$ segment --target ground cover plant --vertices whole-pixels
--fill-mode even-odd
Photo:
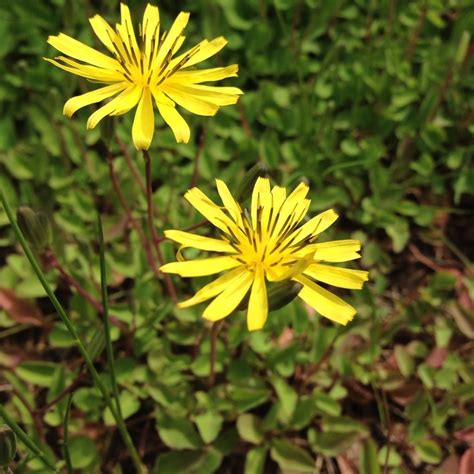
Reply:
[[[469,473],[474,471],[473,273],[473,64],[474,5],[468,1],[230,0],[158,1],[160,32],[171,31],[156,42],[157,11],[145,1],[128,1],[131,21],[118,0],[24,0],[0,3],[0,194],[0,471],[26,472],[277,473]],[[288,204],[288,221],[277,203],[282,190],[308,193]],[[125,39],[133,27],[139,41],[129,49],[114,36],[119,22]],[[113,59],[98,56],[59,35],[63,33]],[[244,271],[225,260],[237,247]],[[175,19],[186,25],[184,42],[172,26]],[[148,61],[133,61],[135,45]],[[220,256],[218,272],[211,272],[217,260],[191,263]],[[328,263],[313,262],[319,251]],[[295,260],[287,252],[296,241]],[[110,32],[96,14],[110,22]]]

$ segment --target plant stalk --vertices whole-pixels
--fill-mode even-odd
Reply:
[[[160,246],[160,240],[157,234],[154,223],[154,212],[153,199],[152,184],[151,161],[148,150],[142,150],[145,163],[147,197],[147,206],[148,224],[149,230],[152,240],[160,265],[164,265],[164,260]],[[163,275],[166,288],[168,293],[175,304],[177,303],[177,298],[175,289],[169,275],[165,273]]]
[[[37,260],[31,250],[17,223],[13,213],[4,195],[2,190],[0,190],[0,197],[15,234],[21,245],[35,273],[65,326],[72,337],[82,356],[98,389],[99,389],[116,422],[119,431],[135,467],[137,473],[142,474],[142,465],[131,438],[123,422],[118,414],[106,387],[102,381],[84,344],[80,338],[72,322],[49,285],[43,272]]]
[[[101,284],[102,303],[106,350],[112,386],[112,391],[116,402],[118,415],[122,420],[123,424],[123,419],[115,370],[114,356],[110,332],[109,308],[106,271],[105,254],[103,230],[102,222],[99,213],[98,216],[98,226],[99,244],[100,262]]]

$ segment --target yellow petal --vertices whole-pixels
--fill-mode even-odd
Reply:
[[[330,209],[312,218],[306,223],[294,232],[288,237],[288,241],[291,241],[292,246],[300,242],[309,237],[315,237],[326,230],[328,228],[337,220],[339,216],[334,210]]]
[[[121,16],[121,25],[117,25],[117,30],[120,34],[124,43],[137,59],[139,59],[141,55],[139,47],[137,41],[129,8],[126,4],[122,3],[120,4]]]
[[[136,106],[142,96],[142,87],[134,86],[130,93],[126,95],[119,101],[117,103],[114,110],[110,115],[118,116],[123,114],[127,112]]]
[[[112,53],[115,52],[115,48],[112,39],[116,37],[116,33],[106,20],[99,15],[95,15],[95,16],[89,19],[92,28],[96,35],[99,39]]]
[[[85,65],[63,56],[59,56],[54,59],[46,58],[42,58],[54,65],[68,72],[91,80],[97,82],[103,82],[107,83],[114,82],[120,82],[124,81],[124,75],[118,71],[100,68],[95,66]]]
[[[228,227],[235,227],[235,225],[223,211],[199,189],[195,187],[187,191],[184,196],[187,201],[215,226],[223,231],[223,232],[228,233]]]
[[[221,86],[215,87],[200,85],[184,85],[171,81],[170,82],[174,90],[177,90],[187,95],[191,95],[198,99],[203,100],[218,106],[224,106],[236,104],[240,96],[244,93],[241,90],[235,87],[223,87]]]
[[[309,188],[307,184],[301,181],[298,185],[292,192],[288,197],[287,200],[289,204],[293,204],[305,198],[308,192],[309,192]]]
[[[249,331],[260,330],[264,325],[268,315],[268,304],[267,293],[263,269],[259,267],[256,273],[251,292],[247,312],[247,323]]]
[[[48,43],[63,53],[74,58],[82,61],[105,69],[120,70],[121,67],[118,61],[102,53],[67,35],[61,33],[56,36],[49,36]]]
[[[312,252],[298,259],[295,263],[290,266],[280,264],[269,268],[267,272],[267,279],[272,282],[275,282],[289,280],[300,274],[302,274],[307,267],[313,262],[313,254]],[[289,257],[293,260],[295,258]]]
[[[309,205],[309,200],[304,199],[310,188],[304,183],[300,183],[295,189],[286,199],[281,206],[278,214],[278,218],[272,232],[274,240],[278,239],[279,235],[282,231],[285,231],[293,225],[301,221],[304,216]]]
[[[133,107],[138,100],[140,91],[138,89],[138,97],[137,94],[137,89],[134,85],[126,89],[113,99],[93,113],[89,118],[87,122],[87,128],[90,129],[94,128],[105,116],[109,115],[113,115],[119,107],[122,111],[125,106],[130,106],[129,108]],[[135,103],[131,104],[130,97],[134,101]]]
[[[236,309],[247,293],[253,281],[253,274],[245,270],[242,274],[229,283],[225,290],[216,297],[206,308],[203,314],[204,318],[211,321],[217,321],[229,315]]]
[[[298,296],[310,306],[323,316],[334,321],[344,325],[351,321],[356,313],[356,309],[341,299],[304,276],[299,276],[294,279],[304,285]]]
[[[170,239],[181,244],[185,247],[190,247],[206,251],[235,253],[235,249],[227,242],[223,240],[198,235],[187,232],[176,230],[165,230],[165,236]]]
[[[274,229],[275,222],[277,221],[281,208],[286,198],[286,189],[278,186],[274,186],[271,191],[272,197],[272,207],[273,209],[271,218],[269,224],[269,230]]]
[[[257,181],[256,181],[252,192],[251,205],[251,215],[252,225],[255,230],[257,226],[257,218],[258,208],[262,206],[263,201],[268,201],[270,194],[270,183],[268,178],[258,177]]]
[[[174,64],[177,64],[183,60],[192,50],[196,51],[183,65],[182,67],[189,67],[199,63],[211,57],[221,50],[227,43],[227,40],[221,36],[210,41],[206,40],[201,41],[199,44],[187,51],[181,55],[176,57],[173,61]]]
[[[135,116],[132,129],[132,136],[134,144],[137,150],[148,150],[151,144],[154,132],[154,114],[151,93],[149,87],[144,87],[142,95]]]
[[[233,197],[226,184],[222,180],[216,179],[216,184],[219,195],[223,203],[224,207],[228,210],[232,217],[235,222],[240,224],[241,220],[241,216],[242,210],[240,206]]]
[[[223,257],[218,257],[180,262],[173,262],[160,267],[160,271],[167,273],[179,274],[182,277],[192,277],[212,275],[241,265],[242,264],[235,259],[228,256],[221,256]]]
[[[197,115],[208,116],[212,116],[216,114],[219,109],[219,107],[213,104],[189,94],[184,93],[177,89],[169,85],[165,84],[159,87],[175,102],[187,110]]]
[[[208,300],[223,292],[235,279],[240,277],[242,274],[248,272],[244,266],[241,266],[226,273],[207,285],[200,289],[193,297],[178,304],[179,308],[186,308]]]
[[[180,12],[166,36],[163,42],[160,47],[156,60],[157,67],[154,71],[152,78],[152,82],[157,78],[161,68],[163,62],[170,52],[175,46],[180,37],[182,32],[188,23],[190,14],[187,12]]]
[[[325,283],[342,288],[353,289],[361,289],[363,285],[368,279],[368,272],[366,271],[342,268],[316,263],[314,263],[307,268],[304,272],[305,275]]]
[[[209,81],[216,81],[231,77],[236,77],[238,72],[238,65],[234,64],[229,66],[198,70],[180,70],[174,73],[169,79],[170,83],[176,82],[183,85],[190,84],[196,84]]]
[[[145,45],[145,57],[149,58],[153,51],[152,50],[153,40],[157,40],[159,37],[159,32],[160,20],[159,11],[158,7],[154,6],[148,3],[144,11],[142,27]]]
[[[360,240],[349,240],[343,240],[331,241],[313,244],[307,247],[315,251],[314,260],[337,263],[338,262],[344,262],[361,258],[359,253],[361,246]]]
[[[75,112],[81,108],[101,101],[114,95],[123,90],[127,87],[127,83],[121,83],[117,84],[113,84],[87,93],[74,97],[70,99],[65,103],[63,112],[65,116],[71,117]]]
[[[179,143],[188,143],[190,136],[190,129],[183,117],[178,113],[174,107],[169,105],[169,99],[166,98],[162,92],[152,90],[160,114],[172,130],[176,140]]]

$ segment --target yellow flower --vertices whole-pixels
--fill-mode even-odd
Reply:
[[[239,206],[222,180],[216,180],[218,192],[224,207],[218,206],[197,188],[193,188],[184,195],[186,199],[219,230],[220,238],[211,238],[176,230],[165,231],[166,237],[181,244],[181,249],[188,247],[220,253],[220,256],[190,261],[181,261],[167,264],[161,267],[162,272],[178,274],[183,277],[195,277],[227,272],[201,289],[191,298],[179,304],[182,309],[214,298],[204,311],[203,317],[211,321],[222,319],[235,310],[250,290],[247,314],[247,323],[250,331],[263,328],[268,315],[268,304],[266,281],[272,282],[293,280],[303,284],[298,296],[323,316],[344,325],[354,318],[356,310],[347,303],[316,283],[315,280],[342,288],[361,289],[368,276],[368,272],[327,265],[321,262],[343,262],[360,258],[359,252],[361,245],[358,240],[341,240],[316,243],[318,236],[336,221],[338,215],[331,209],[303,222],[311,201],[305,198],[310,188],[301,182],[288,197],[285,188],[276,186],[271,189],[268,178],[258,178],[253,190],[250,213]]]
[[[113,55],[108,56],[62,33],[48,38],[48,43],[66,55],[46,60],[66,71],[106,85],[94,91],[69,99],[64,106],[64,114],[70,118],[80,108],[114,97],[90,116],[87,122],[87,129],[94,128],[106,115],[122,115],[138,105],[132,129],[133,142],[138,150],[149,148],[154,134],[153,98],[163,119],[171,128],[177,141],[187,143],[190,137],[190,128],[175,107],[176,103],[194,114],[209,116],[216,114],[220,106],[235,104],[242,92],[239,88],[202,85],[203,82],[214,81],[237,75],[238,68],[236,64],[225,67],[198,70],[191,67],[215,55],[228,43],[222,36],[210,41],[204,40],[182,54],[175,56],[186,38],[181,35],[188,22],[189,13],[181,12],[168,32],[160,32],[160,19],[158,7],[148,4],[144,12],[143,21],[139,28],[139,38],[136,37],[128,6],[121,3],[121,22],[113,29],[99,14],[89,20],[94,31],[99,39]]]

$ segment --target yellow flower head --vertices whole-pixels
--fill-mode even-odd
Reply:
[[[137,149],[149,149],[153,137],[154,127],[153,98],[163,119],[171,128],[177,141],[187,143],[190,137],[190,128],[175,107],[176,103],[194,114],[209,116],[215,115],[220,106],[235,104],[243,91],[234,87],[218,87],[201,84],[205,82],[221,80],[228,77],[237,76],[238,65],[208,69],[196,70],[191,67],[213,56],[228,43],[222,36],[210,41],[204,40],[184,53],[175,56],[186,38],[181,35],[188,22],[189,13],[181,12],[168,32],[160,32],[160,19],[158,7],[148,4],[144,12],[143,21],[139,28],[138,39],[135,33],[128,6],[121,3],[121,21],[114,30],[99,14],[90,19],[91,26],[99,39],[113,55],[108,56],[62,33],[48,38],[48,43],[66,55],[46,60],[66,71],[106,85],[94,91],[69,99],[64,106],[64,114],[69,117],[82,107],[114,97],[90,116],[87,122],[87,129],[93,128],[107,115],[122,115],[138,105],[132,129],[133,141]]]
[[[272,282],[293,280],[303,285],[298,296],[322,315],[345,326],[354,316],[357,310],[318,284],[314,280],[343,288],[361,289],[368,276],[368,272],[327,265],[321,262],[344,262],[359,258],[360,242],[356,240],[342,240],[316,243],[318,236],[336,221],[338,215],[331,209],[303,222],[311,201],[305,198],[310,188],[301,182],[288,197],[285,188],[276,186],[271,189],[268,178],[258,178],[253,190],[250,213],[242,209],[233,197],[224,182],[216,180],[218,192],[224,207],[217,206],[197,188],[191,188],[184,197],[219,230],[220,238],[210,238],[176,230],[165,231],[166,237],[182,244],[181,248],[190,247],[223,254],[219,256],[197,260],[170,263],[160,267],[163,272],[178,274],[183,277],[197,277],[228,271],[201,289],[191,298],[178,305],[183,308],[214,298],[204,311],[203,318],[214,321],[224,318],[235,310],[250,290],[247,314],[248,330],[258,330],[264,326],[268,313],[266,281]]]

